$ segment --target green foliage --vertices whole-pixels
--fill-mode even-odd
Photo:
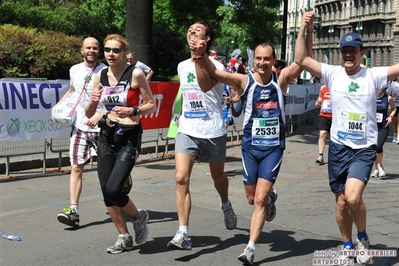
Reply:
[[[53,31],[43,31],[31,28],[24,28],[14,25],[6,24],[0,26],[0,78],[5,77],[26,77],[30,78],[37,77],[51,79],[69,79],[69,68],[82,60],[80,50],[82,39],[80,38],[68,36],[62,33],[58,33]]]
[[[58,64],[62,61],[69,68],[73,62],[81,62],[81,57],[76,55],[80,48],[81,37],[93,36],[101,42],[108,33],[116,33],[126,36],[126,0],[76,0],[64,1],[42,0],[4,0],[0,6],[0,24],[12,24],[24,27],[26,31],[37,31],[28,35],[26,41],[20,34],[10,33],[11,43],[2,41],[0,47],[6,47],[9,54],[1,53],[0,76],[42,76],[67,77],[68,73]],[[197,2],[190,0],[154,0],[153,9],[153,29],[152,33],[153,51],[155,66],[152,66],[156,76],[155,80],[168,80],[177,74],[177,64],[190,56],[186,40],[187,28],[196,21],[205,20],[209,22],[217,33],[215,41],[212,48],[224,53],[226,49],[230,51],[237,47],[244,51],[246,47],[254,48],[258,44],[265,41],[276,43],[277,37],[281,35],[278,28],[273,28],[274,23],[278,21],[277,13],[281,1],[267,0],[201,0],[199,8]],[[135,38],[133,47],[142,45],[142,38]],[[65,34],[62,41],[58,41],[61,36],[58,32]],[[22,46],[19,52],[12,49]],[[24,32],[20,27],[17,32]],[[36,58],[39,53],[43,58]],[[51,40],[45,38],[46,33]],[[234,39],[234,47],[230,45]],[[136,10],[128,10],[134,13]],[[68,36],[78,36],[73,38]],[[55,72],[50,74],[50,70]]]
[[[44,5],[38,5],[37,1],[26,1],[18,2],[10,0],[6,0],[0,7],[0,24],[5,24],[7,23],[21,26],[22,27],[33,27],[46,30],[52,30],[70,35],[86,37],[91,36],[98,38],[101,41],[108,33],[115,33],[124,34],[126,10],[126,0],[103,1],[95,0],[86,0],[81,4],[77,1],[64,4],[44,3]]]
[[[220,24],[221,30],[221,35],[224,36],[220,45],[228,43],[232,40],[237,44],[242,51],[247,47],[253,48],[260,43],[267,41],[271,43],[276,43],[277,38],[279,35],[279,30],[272,26],[279,20],[277,15],[281,1],[267,0],[229,0],[230,5],[224,5],[219,7],[216,12],[222,20]]]
[[[177,75],[177,67],[178,63],[190,57],[190,52],[187,45],[186,36],[188,27],[197,21],[204,20],[210,23],[217,33],[219,29],[218,17],[215,11],[217,7],[223,4],[224,0],[205,0],[201,1],[201,8],[193,8],[193,2],[190,0],[155,0],[153,7],[153,47],[155,63],[156,67],[155,72],[158,80],[169,80]]]

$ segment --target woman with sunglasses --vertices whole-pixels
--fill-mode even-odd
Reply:
[[[128,213],[133,219],[133,226],[135,233],[135,244],[145,243],[148,235],[148,213],[144,210],[138,210],[124,189],[124,185],[135,164],[141,145],[142,126],[138,114],[145,115],[155,112],[154,99],[145,76],[142,70],[126,63],[126,55],[128,48],[127,40],[122,36],[117,34],[110,34],[104,40],[104,55],[109,66],[96,74],[93,85],[93,92],[89,103],[86,107],[86,117],[92,117],[100,100],[104,104],[108,112],[98,123],[101,128],[98,149],[98,165],[97,170],[105,205],[119,234],[116,243],[108,248],[106,252],[114,254],[133,249],[133,241],[126,224],[124,212]],[[141,94],[143,103],[139,108],[139,100]]]

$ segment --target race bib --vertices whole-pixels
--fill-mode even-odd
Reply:
[[[359,113],[340,110],[338,113],[338,129],[337,133],[338,137],[342,139],[346,139],[356,141],[363,140],[365,137],[366,126],[367,118],[366,113]]]
[[[101,100],[108,110],[112,110],[113,107],[118,106],[124,106],[126,101],[127,94],[123,85],[119,85],[121,86],[117,86],[103,87],[103,91],[101,96]]]
[[[207,116],[207,112],[204,93],[200,91],[185,91],[187,92],[183,92],[183,114],[185,118],[203,118]]]
[[[276,118],[254,118],[252,128],[252,145],[267,146],[278,146],[280,143],[279,139],[280,131],[279,118],[275,117]]]
[[[381,123],[383,120],[383,114],[381,113],[376,113],[376,115],[377,123]]]
[[[332,113],[332,111],[331,100],[323,100],[322,103],[322,112],[325,113]]]

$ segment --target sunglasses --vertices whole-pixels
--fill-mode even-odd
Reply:
[[[124,51],[125,51],[125,49],[119,48],[113,48],[105,47],[104,50],[104,52],[109,53],[112,51],[113,53],[118,54]]]

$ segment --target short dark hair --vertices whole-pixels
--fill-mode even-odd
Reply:
[[[276,56],[275,48],[274,45],[273,45],[269,42],[265,42],[263,43],[262,43],[256,46],[255,49],[255,50],[259,47],[271,47],[272,49],[272,55],[274,59]],[[255,52],[254,55],[255,57]]]

